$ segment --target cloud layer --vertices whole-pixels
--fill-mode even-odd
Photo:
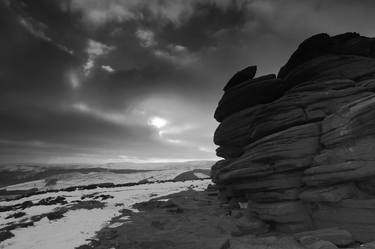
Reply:
[[[212,135],[217,125],[212,117],[223,86],[233,73],[249,65],[258,64],[259,74],[276,73],[300,42],[307,37],[320,32],[335,34],[350,31],[355,31],[368,36],[375,36],[373,26],[375,5],[373,1],[336,0],[332,1],[264,0],[162,0],[158,1],[140,0],[11,0],[0,0],[0,28],[2,35],[0,42],[0,162],[86,162],[124,160],[137,161],[141,160],[210,159],[215,158]]]

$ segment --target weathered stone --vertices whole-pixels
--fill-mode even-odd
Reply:
[[[351,233],[346,230],[337,228],[326,228],[328,229],[323,229],[308,231],[298,233],[294,234],[295,238],[303,244],[305,244],[309,242],[307,241],[312,239],[310,238],[317,238],[321,240],[329,241],[338,246],[346,246],[351,244],[355,241],[354,240],[351,234]]]
[[[254,78],[252,79],[241,83],[229,89],[228,90],[228,91],[232,91],[242,87],[247,84],[251,84],[263,81],[276,79],[276,75],[274,74],[269,74],[267,75],[260,76],[256,78]]]
[[[330,35],[323,33],[312,36],[305,40],[300,44],[295,52],[291,56],[286,64],[280,70],[278,74],[278,78],[285,78],[290,71],[301,64],[318,56],[320,56],[330,51],[331,46]]]
[[[264,248],[271,249],[304,249],[304,247],[298,243],[295,239],[290,236],[285,236],[281,237],[271,236],[265,237],[246,235],[248,236],[235,237],[230,239],[230,248],[233,249],[266,249]]]
[[[356,82],[352,80],[340,78],[337,79],[325,80],[309,81],[301,83],[294,87],[289,90],[286,94],[297,92],[318,92],[330,90],[340,90],[348,88],[351,88],[356,86]]]
[[[375,72],[375,59],[366,57],[351,55],[322,55],[324,56],[317,57],[302,64],[295,68],[284,78],[287,86],[291,87],[303,82],[307,81],[323,79],[335,79],[339,78],[355,80],[356,79]]]
[[[243,148],[237,147],[223,146],[225,147],[221,146],[216,149],[216,154],[219,158],[220,157],[227,159],[237,158],[241,156],[243,153]]]
[[[216,228],[220,233],[225,234],[230,234],[235,232],[239,232],[239,231],[233,220],[225,219],[220,219],[216,225]]]
[[[222,122],[215,132],[214,142],[221,147],[217,150],[228,151],[221,154],[232,160],[218,170],[215,179],[220,191],[230,200],[238,201],[244,199],[248,199],[248,210],[262,220],[269,222],[276,231],[289,232],[331,227],[340,227],[340,229],[311,231],[299,239],[305,248],[317,249],[337,248],[331,241],[341,247],[349,245],[353,240],[348,232],[352,233],[355,240],[362,241],[375,240],[375,202],[370,199],[375,197],[375,39],[363,37],[356,33],[347,33],[331,37],[326,34],[319,34],[308,39],[302,43],[279,73],[279,79],[262,78],[250,80],[235,84],[226,91],[215,112],[215,118]],[[248,215],[242,215],[238,218],[245,219]]]
[[[263,191],[270,191],[282,189],[286,189],[299,187],[302,185],[302,181],[301,177],[303,172],[294,172],[287,174],[275,174],[264,177],[254,178],[250,181],[247,179],[237,180],[230,184],[225,185],[229,188],[234,191],[245,191],[249,192],[254,191],[254,192]]]
[[[310,249],[338,249],[338,247],[336,246],[331,242],[317,239],[313,238],[311,238],[307,244],[307,241],[304,245],[305,248]]]
[[[245,81],[252,79],[255,75],[257,70],[257,66],[253,65],[255,66],[249,66],[233,75],[226,85],[225,86],[223,90],[226,91],[235,86]]]
[[[288,202],[262,203],[249,202],[249,209],[255,213],[261,220],[271,221],[281,223],[287,223],[304,222],[309,223],[310,221],[307,208],[300,202],[296,201],[290,201]]]
[[[227,166],[222,168],[222,172],[218,177],[219,181],[229,181],[233,179],[270,174],[276,172],[280,172],[302,168],[310,166],[312,161],[312,155],[317,152],[319,145],[319,139],[318,137],[320,128],[318,123],[309,124],[293,127],[284,131],[265,137],[246,147],[246,152],[239,158],[234,160]]]
[[[268,232],[270,226],[261,220],[254,217],[248,216],[243,216],[241,217],[235,221],[235,223],[239,231],[239,233],[232,233],[233,236],[240,236],[248,234],[260,234]]]
[[[350,32],[342,34],[331,37],[332,42],[333,41],[334,45],[332,51],[339,54],[350,54],[363,56],[370,57],[375,57],[375,42],[374,38],[370,38],[362,36],[361,36],[357,33],[351,32]]]
[[[216,178],[217,175],[220,170],[230,163],[230,160],[220,160],[216,162],[211,168],[211,177],[214,182],[215,182]]]
[[[343,34],[338,35],[331,37],[328,35],[323,33],[315,35],[307,39],[301,43],[297,49],[292,55],[286,64],[280,70],[278,77],[284,78],[294,69],[300,65],[319,56],[336,54],[349,55],[355,55],[369,57],[375,57],[375,39],[361,36],[357,33],[348,32]]]
[[[371,95],[349,103],[340,108],[340,110],[326,118],[322,123],[322,134],[321,141],[325,146],[329,147],[333,147],[339,144],[347,141],[351,141],[360,137],[367,137],[375,134],[375,123],[370,121],[375,119],[375,95]]]
[[[370,195],[371,195],[375,196],[375,178],[373,177],[366,180],[363,180],[359,182],[356,184],[360,190]]]
[[[375,241],[371,242],[362,244],[360,248],[363,249],[375,249]]]
[[[316,203],[321,202],[338,202],[345,199],[349,199],[354,198],[360,196],[360,192],[357,188],[352,182],[347,184],[335,185],[331,186],[314,188],[310,188],[303,191],[299,194],[299,198],[304,201]]]
[[[279,232],[285,233],[289,233],[289,234],[298,232],[305,231],[313,228],[311,222],[307,222],[303,221],[302,222],[284,223],[275,223],[274,226],[275,230]]]
[[[308,185],[313,186],[325,185],[343,182],[347,181],[351,181],[365,179],[371,177],[375,175],[375,166],[374,168],[375,161],[348,161],[341,163],[324,165],[313,167],[304,171],[305,176],[303,178],[303,182]]]
[[[266,192],[253,192],[245,193],[246,198],[250,200],[253,200],[257,202],[271,202],[286,201],[297,200],[299,195],[299,189],[295,188],[291,188],[293,189],[285,189],[277,190]]]
[[[349,141],[336,147],[324,150],[322,150],[319,154],[314,157],[314,162],[319,165],[328,164],[332,164],[349,161],[375,161],[375,137],[365,137]]]
[[[251,140],[256,140],[267,135],[295,126],[316,121],[322,120],[327,116],[335,112],[344,104],[373,94],[366,92],[366,89],[348,88],[346,89],[321,91],[315,92],[308,91],[300,92],[291,92],[263,108],[261,112],[258,112],[253,120],[251,135]]]
[[[374,91],[375,89],[375,79],[371,78],[373,79],[362,80],[364,81],[359,81],[357,84],[357,86],[365,88],[370,91]]]
[[[354,239],[363,242],[367,242],[375,240],[375,200],[374,199],[370,200],[345,200],[340,202],[336,204],[324,205],[320,205],[313,211],[312,215],[313,221],[317,228],[339,227],[348,230],[352,234]]]
[[[268,103],[278,98],[283,94],[284,90],[284,85],[282,80],[278,79],[272,79],[244,85],[231,91],[225,92],[222,98],[219,103],[214,115],[215,119],[220,122],[230,115],[234,113],[253,106],[260,104]]]
[[[262,105],[258,105],[253,107],[248,108],[241,111],[233,114],[227,117],[218,127],[215,132],[214,136],[214,140],[215,144],[223,146],[235,146],[242,147],[250,143],[250,132],[252,125],[253,119],[255,118],[256,114],[260,112],[265,107]]]

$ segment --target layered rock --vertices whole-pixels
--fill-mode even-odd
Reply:
[[[253,65],[233,76],[225,88],[225,92],[216,109],[215,117],[220,123],[214,135],[214,141],[218,146],[217,155],[224,158],[213,167],[212,176],[217,185],[223,200],[248,201],[248,207],[254,217],[270,223],[274,228],[284,231],[298,231],[315,228],[340,227],[351,232],[355,240],[367,242],[375,239],[375,93],[375,39],[363,37],[355,33],[348,33],[331,37],[326,34],[320,34],[312,37],[303,42],[280,71],[277,78],[272,74],[254,78],[256,69]]]

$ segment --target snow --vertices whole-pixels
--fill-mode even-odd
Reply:
[[[43,180],[34,180],[36,181],[31,181],[23,183],[13,185],[9,186],[8,186],[2,189],[7,189],[8,191],[19,190],[28,190],[34,188],[41,188],[45,186],[45,181]]]
[[[69,192],[48,193],[29,197],[14,201],[6,202],[0,202],[0,205],[12,205],[29,200],[34,201],[49,197],[64,196],[69,203],[76,200],[80,200],[81,196],[98,192],[101,194],[109,194],[115,198],[105,200],[106,206],[100,210],[99,208],[90,210],[84,209],[72,210],[68,211],[62,219],[50,221],[46,218],[34,223],[34,226],[23,228],[19,228],[11,232],[16,236],[0,243],[0,249],[48,249],[52,248],[57,249],[65,249],[74,248],[84,244],[88,243],[87,239],[92,239],[97,231],[104,227],[109,225],[110,220],[115,217],[120,215],[120,210],[124,208],[135,210],[131,208],[133,204],[155,198],[186,190],[190,187],[198,191],[204,190],[211,181],[209,180],[204,180],[200,181],[171,182],[139,185],[129,187],[107,188],[100,188],[89,190],[80,190]],[[52,206],[34,206],[21,211],[26,213],[28,217],[45,212],[49,212],[57,207],[61,207],[64,205],[54,205]],[[116,219],[114,226],[118,226],[121,222],[126,224],[126,219]],[[0,217],[0,225],[10,221],[4,219],[5,214]],[[71,203],[64,206],[70,207]],[[15,212],[5,212],[9,214]],[[120,203],[124,205],[115,205]]]
[[[94,184],[112,182],[110,183],[118,184],[132,182],[137,182],[144,179],[147,179],[152,182],[156,181],[172,179],[186,170],[182,169],[170,169],[166,170],[161,170],[149,171],[126,174],[122,174],[110,172],[93,172],[85,174],[81,173],[73,173],[61,174],[51,177],[58,180],[55,185],[46,186],[46,180],[39,180],[21,183],[4,187],[1,189],[12,190],[27,190],[33,188],[38,188],[39,190],[58,189],[74,186]],[[208,177],[205,174],[204,178]]]
[[[33,206],[23,210],[18,210],[18,212],[23,212],[26,214],[23,216],[18,218],[14,218],[4,219],[8,216],[15,213],[14,211],[2,212],[0,212],[0,229],[4,227],[9,223],[17,222],[26,218],[28,219],[32,216],[39,215],[51,212],[56,208],[61,207],[61,205],[50,205],[46,206]]]
[[[210,177],[208,175],[203,173],[197,172],[195,172],[194,175],[199,178],[205,178]]]

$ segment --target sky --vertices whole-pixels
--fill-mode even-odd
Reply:
[[[366,36],[375,36],[375,1],[341,0],[189,0],[0,0],[0,163],[39,162],[47,163],[92,162],[151,162],[197,160],[216,160],[212,138],[217,124],[212,115],[222,94],[222,88],[235,72],[249,65],[258,65],[257,76],[270,73],[277,73],[301,41],[314,34],[324,32],[333,35],[350,31],[354,31]]]

